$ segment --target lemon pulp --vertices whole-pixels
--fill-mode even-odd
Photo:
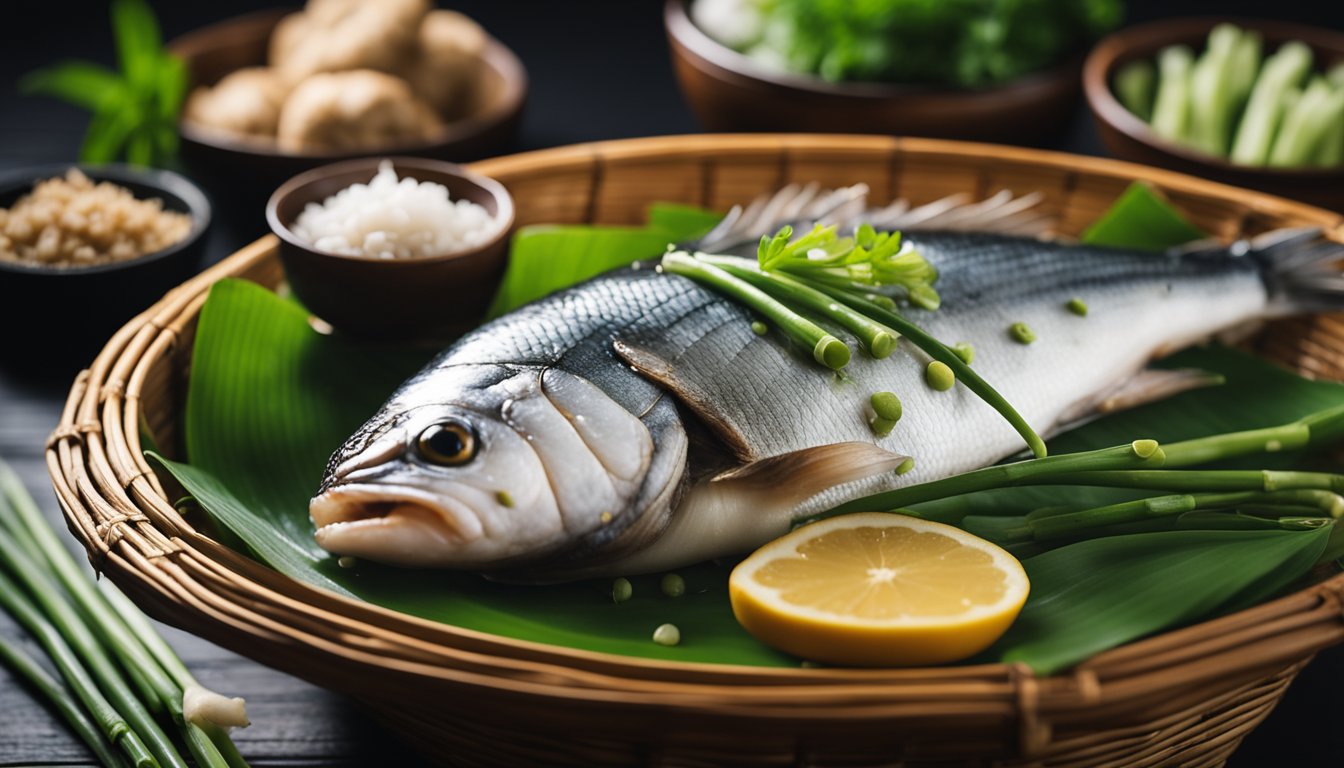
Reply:
[[[944,663],[966,658],[988,647],[1013,621],[1028,595],[1028,580],[1018,561],[997,546],[952,527],[900,515],[872,513],[838,517],[801,528],[761,548],[739,565],[730,578],[730,595],[735,615],[747,630],[766,643],[807,659],[845,665],[904,665]]]

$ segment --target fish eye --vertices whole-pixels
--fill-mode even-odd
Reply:
[[[459,466],[470,462],[477,452],[478,442],[472,429],[467,425],[457,421],[446,421],[428,427],[419,436],[416,443],[418,453],[427,462],[442,466]]]

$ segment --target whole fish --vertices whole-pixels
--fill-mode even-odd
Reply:
[[[511,580],[544,581],[657,571],[752,549],[788,531],[792,520],[856,497],[987,465],[1023,449],[1022,439],[999,414],[963,387],[934,392],[923,380],[928,357],[907,343],[882,361],[857,352],[840,377],[821,368],[780,334],[756,335],[747,309],[690,280],[636,264],[527,305],[466,335],[405,384],[332,458],[310,510],[322,548],[397,565],[470,569]],[[940,310],[905,310],[909,317],[945,343],[968,342],[975,348],[974,367],[1043,435],[1089,416],[1208,383],[1201,372],[1143,370],[1151,358],[1260,318],[1344,305],[1340,278],[1322,266],[1341,251],[1312,232],[1281,233],[1237,246],[1161,254],[1067,244],[1003,234],[929,231],[906,236],[939,273]],[[905,413],[889,436],[876,438],[869,424],[868,398],[878,391],[897,393]],[[1026,344],[1009,330],[1017,322],[1032,328],[1037,340]],[[1086,302],[1086,317],[1067,307],[1074,298]],[[895,473],[912,456],[913,471]]]

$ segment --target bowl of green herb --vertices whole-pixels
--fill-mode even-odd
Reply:
[[[1038,142],[1047,139],[1067,121],[1078,93],[1082,47],[1120,23],[1122,0],[1035,0],[1010,4],[981,1],[936,4],[898,0],[860,4],[836,0],[669,0],[665,8],[665,23],[677,77],[688,102],[707,129],[723,131],[796,131],[890,133],[1004,142]]]
[[[1166,20],[1128,28],[1106,38],[1089,54],[1083,79],[1088,101],[1104,145],[1117,157],[1307,201],[1336,210],[1344,210],[1344,33],[1315,27],[1259,20],[1189,18]]]

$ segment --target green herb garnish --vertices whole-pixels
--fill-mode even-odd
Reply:
[[[112,0],[111,16],[120,68],[119,73],[99,64],[73,60],[29,73],[19,81],[22,92],[52,96],[93,112],[80,152],[80,161],[90,163],[111,162],[123,157],[134,165],[161,166],[175,159],[178,148],[178,118],[187,87],[187,73],[184,63],[164,49],[158,24],[146,0]]]
[[[660,590],[665,596],[674,598],[683,596],[686,590],[686,586],[683,577],[676,573],[668,573],[663,576],[660,582]]]
[[[794,71],[812,73],[831,81],[880,81],[939,84],[963,88],[981,88],[1005,82],[1048,66],[1114,28],[1123,19],[1124,5],[1120,0],[1043,0],[931,2],[927,0],[758,0],[735,9],[734,15],[760,14],[755,30],[707,29],[746,54]]]
[[[680,632],[677,626],[669,623],[665,623],[657,627],[652,636],[653,641],[659,645],[668,646],[677,646],[680,642]]]
[[[925,379],[928,386],[936,391],[946,391],[952,388],[956,381],[954,373],[948,365],[940,361],[931,361],[925,369]]]
[[[1025,345],[1030,344],[1036,341],[1037,337],[1033,330],[1024,322],[1019,321],[1012,324],[1009,329],[1009,335],[1017,342]]]
[[[877,416],[897,422],[902,416],[902,404],[900,400],[893,392],[877,392],[870,396],[870,404]]]

